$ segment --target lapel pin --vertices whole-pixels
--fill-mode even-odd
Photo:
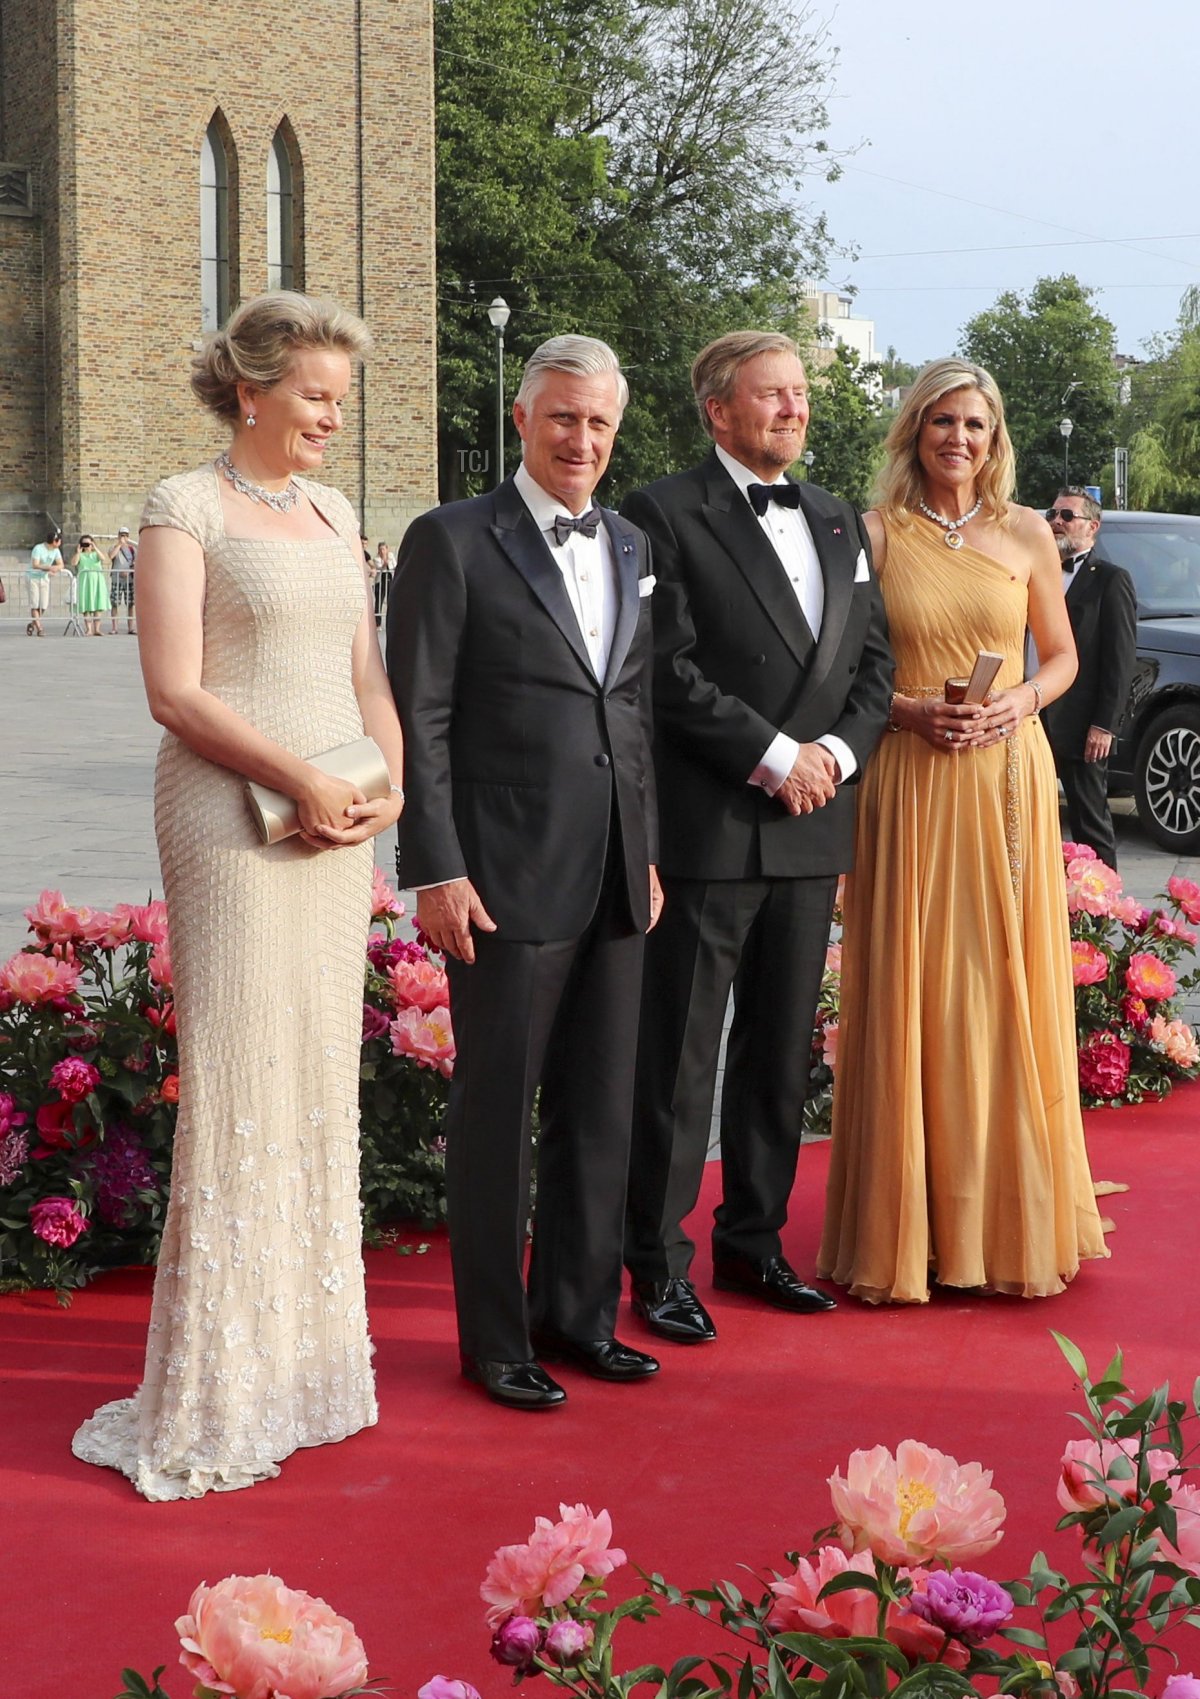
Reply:
[[[838,536],[842,535],[842,528],[839,526],[833,526],[833,535]]]

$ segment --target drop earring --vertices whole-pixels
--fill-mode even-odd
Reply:
[[[247,426],[251,428],[255,427],[257,422],[255,414],[248,414],[246,420]]]

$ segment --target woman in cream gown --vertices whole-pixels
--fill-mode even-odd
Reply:
[[[272,1477],[293,1449],[342,1439],[377,1420],[364,1294],[358,1183],[358,1087],[363,979],[375,834],[398,818],[403,747],[366,592],[355,516],[342,495],[308,479],[339,426],[353,359],[367,347],[366,327],[334,305],[283,292],[246,302],[194,361],[193,389],[234,431],[227,456],[158,485],[143,512],[138,572],[141,656],[150,708],[165,729],[156,770],[155,819],[168,911],[180,1064],[180,1095],[169,1207],[156,1276],[143,1380],[137,1394],[102,1407],[75,1435],[76,1456],[123,1471],[147,1499],[195,1497]],[[350,785],[322,774],[304,758],[362,737],[364,730],[381,746],[396,784],[387,800],[368,802]],[[268,848],[258,841],[242,794],[249,777],[295,798],[303,833]]]
[[[989,374],[960,360],[942,360],[922,371],[890,433],[879,511],[867,515],[897,663],[891,726],[864,774],[858,806],[855,869],[845,893],[840,1027],[831,1164],[819,1270],[867,1301],[924,1302],[932,1279],[945,1286],[1038,1296],[1059,1292],[1084,1258],[1106,1255],[1086,1157],[1078,1092],[1072,971],[1053,760],[1036,712],[1068,688],[1076,669],[1057,552],[1043,518],[1012,503],[1013,459],[999,394]],[[945,703],[944,680],[969,675],[979,650],[997,651],[1004,660],[986,708]],[[1042,660],[1032,680],[1022,683],[1026,623]]]

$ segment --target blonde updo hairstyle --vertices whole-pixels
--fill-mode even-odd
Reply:
[[[1010,504],[1016,485],[1015,458],[1005,423],[1003,401],[993,377],[985,369],[954,355],[930,362],[919,372],[884,440],[886,461],[876,480],[873,501],[884,517],[902,525],[910,523],[923,493],[917,443],[926,418],[942,397],[965,388],[977,388],[985,399],[992,424],[989,458],[976,481],[976,494],[982,498],[984,512],[1005,526],[1010,523]]]
[[[294,291],[274,291],[255,296],[240,305],[222,329],[209,333],[192,362],[191,388],[202,404],[218,417],[233,425],[241,415],[237,387],[241,382],[262,390],[270,389],[284,377],[298,351],[323,348],[343,353],[353,361],[362,360],[373,345],[371,335],[363,321],[330,299],[309,297]]]

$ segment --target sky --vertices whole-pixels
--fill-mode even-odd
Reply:
[[[917,363],[956,350],[964,322],[1007,289],[1025,292],[1039,277],[1069,272],[1098,289],[1097,306],[1116,326],[1118,351],[1138,357],[1146,338],[1173,328],[1184,288],[1200,281],[1200,9],[1193,0],[1002,0],[997,4],[934,4],[932,0],[844,0],[836,10],[816,0],[813,17],[825,19],[838,55],[829,104],[831,146],[847,151],[838,183],[811,182],[812,204],[826,212],[835,239],[858,249],[858,259],[833,262],[826,282],[857,287],[854,315],[874,319],[876,347]]]

